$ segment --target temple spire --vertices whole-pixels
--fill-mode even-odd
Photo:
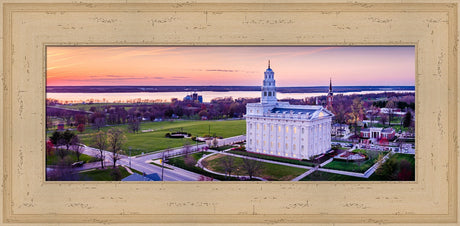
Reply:
[[[332,92],[332,86],[331,77],[330,79],[330,83],[329,92]]]
[[[268,60],[268,68],[270,68],[270,60]]]

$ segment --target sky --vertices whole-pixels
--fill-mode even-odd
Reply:
[[[119,47],[95,47],[91,46],[79,47],[52,47],[47,47],[47,86],[163,86],[177,85],[204,86],[208,85],[225,86],[258,86],[262,84],[264,72],[270,59],[272,69],[275,73],[276,85],[281,87],[316,86],[328,86],[330,77],[334,86],[415,86],[415,47],[363,46],[319,46],[301,47],[297,46],[285,47],[203,47],[166,46],[158,47],[131,46]]]

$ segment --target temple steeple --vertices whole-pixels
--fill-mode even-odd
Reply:
[[[276,87],[274,77],[274,73],[272,69],[270,67],[270,59],[268,62],[268,67],[264,73],[264,79],[262,88],[261,99],[261,103],[264,104],[276,104],[277,100],[276,95]]]
[[[330,77],[330,81],[329,90],[327,96],[327,100],[326,107],[327,109],[332,110],[333,95],[332,86],[332,82]]]

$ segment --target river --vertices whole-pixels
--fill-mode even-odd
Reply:
[[[181,100],[187,95],[191,94],[191,92],[150,92],[104,93],[55,93],[47,92],[47,98],[58,100],[62,102],[75,103],[85,102],[104,103],[114,103],[121,102],[119,103],[134,102],[169,102],[173,97]],[[242,98],[254,98],[262,96],[260,91],[246,91],[224,92],[202,91],[204,92],[197,92],[198,94],[203,96],[203,102],[210,102],[212,99],[222,97],[232,97],[233,99]],[[280,99],[288,98],[301,99],[308,97],[323,96],[328,93],[277,93],[277,98]],[[387,92],[410,93],[414,93],[414,91],[394,91],[389,90],[385,91],[371,91],[349,92],[339,93],[344,95],[361,94],[382,93]]]

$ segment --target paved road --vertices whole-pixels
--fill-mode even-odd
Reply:
[[[180,155],[184,151],[183,148],[176,148],[178,149],[165,150],[158,152],[141,156],[130,157],[125,155],[119,155],[119,159],[116,164],[129,166],[136,170],[147,174],[156,173],[161,177],[162,173],[162,168],[158,166],[149,163],[153,159],[160,159],[164,156],[171,156]],[[163,172],[164,181],[197,181],[209,179],[203,175],[188,171],[183,169],[168,165],[172,170],[165,168]],[[100,155],[99,150],[91,147],[85,146],[83,153],[84,154],[96,157]],[[112,153],[108,151],[103,151],[106,160],[105,164],[108,166],[113,164],[112,157]],[[241,136],[236,136],[238,137],[233,137],[222,139],[225,143],[232,143],[241,140]],[[192,152],[198,149],[201,149],[207,146],[206,144],[199,144],[197,145],[192,145],[190,148]]]

